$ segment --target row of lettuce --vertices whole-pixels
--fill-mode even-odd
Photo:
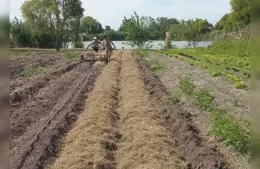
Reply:
[[[208,69],[212,71],[211,75],[212,77],[221,76],[229,79],[234,82],[234,88],[245,88],[245,82],[243,81],[247,81],[251,77],[250,70],[251,66],[250,59],[250,53],[249,49],[250,41],[235,41],[217,41],[213,43],[214,44],[207,48],[190,48],[180,49],[162,50],[158,50],[159,53],[181,60],[188,62],[189,64],[199,66],[203,68]]]

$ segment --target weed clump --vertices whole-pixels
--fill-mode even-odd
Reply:
[[[35,67],[30,66],[26,67],[23,71],[23,75],[28,77],[29,76],[37,75],[38,74],[42,72],[43,72],[44,69],[41,67]]]
[[[214,109],[211,113],[211,129],[210,134],[212,134],[222,139],[224,144],[227,146],[231,146],[235,148],[234,149],[243,154],[249,153],[250,149],[250,133],[241,127],[236,119],[232,116],[228,114],[226,110]]]
[[[165,69],[165,65],[159,62],[158,60],[152,59],[153,60],[149,60],[148,62],[150,69],[158,75],[161,75]]]
[[[196,86],[195,87],[194,80],[189,77],[184,77],[180,82],[180,88],[183,92],[185,94],[189,96],[191,96]]]
[[[215,98],[208,90],[204,89],[200,89],[199,91],[194,92],[194,96],[193,96],[196,101],[196,102],[201,109],[207,111],[211,111],[213,108],[215,104]]]

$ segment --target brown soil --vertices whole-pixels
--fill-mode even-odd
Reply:
[[[153,74],[148,68],[144,60],[139,59],[140,70],[142,70],[145,83],[147,88],[150,92],[151,96],[158,108],[164,112],[165,122],[168,126],[168,128],[171,132],[172,139],[176,140],[177,146],[177,153],[181,159],[183,159],[186,163],[187,168],[192,169],[217,169],[215,168],[221,169],[229,167],[225,161],[223,156],[215,145],[204,139],[200,135],[200,133],[193,123],[191,119],[190,113],[183,111],[175,102],[175,101],[166,96],[169,94],[164,86],[160,80],[156,77]]]
[[[20,79],[13,81],[12,85],[10,87],[10,98],[9,103],[11,107],[11,114],[13,113],[12,109],[16,109],[20,108],[22,104],[23,104],[29,99],[35,95],[42,88],[43,88],[49,84],[51,80],[56,79],[63,75],[65,73],[71,70],[79,64],[78,60],[70,63],[63,63],[59,64],[52,68],[48,71],[43,74],[38,75],[20,80]]]
[[[18,57],[14,59],[11,60],[10,65],[10,79],[14,79],[23,76],[22,71],[23,73],[24,68],[28,66],[37,67],[44,67],[47,65],[54,65],[60,58],[61,54],[49,53],[37,53],[30,56],[24,57]]]
[[[52,157],[52,152],[58,150],[60,137],[65,134],[70,127],[69,127],[75,119],[78,112],[84,100],[92,89],[96,78],[100,71],[100,65],[90,65],[90,63],[82,63],[75,67],[70,71],[68,67],[55,73],[62,76],[55,76],[58,78],[52,78],[44,87],[39,90],[35,90],[36,94],[33,94],[31,98],[23,99],[25,101],[17,107],[19,108],[13,107],[10,118],[11,132],[11,168],[24,168],[28,169],[33,168],[38,168],[43,165],[48,159]]]

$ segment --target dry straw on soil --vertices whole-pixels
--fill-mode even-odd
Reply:
[[[152,105],[149,99],[149,95],[148,91],[144,89],[144,83],[136,62],[130,51],[123,53],[122,60],[121,78],[120,87],[121,89],[119,95],[120,100],[118,112],[120,116],[120,121],[119,123],[122,136],[118,149],[116,157],[117,161],[117,168],[120,169],[180,169],[184,168],[183,163],[174,157],[176,155],[173,148],[175,144],[162,124],[161,116]]]
[[[112,106],[118,101],[116,100],[118,89],[118,78],[119,73],[120,63],[116,61],[112,61],[104,68],[102,73],[96,82],[94,89],[86,101],[86,106],[83,112],[79,117],[74,127],[68,134],[65,138],[63,144],[64,146],[61,151],[57,160],[48,168],[53,169],[101,169],[105,168],[107,169],[111,169],[115,168],[115,164],[114,159],[113,152],[116,148],[116,138],[117,133],[116,128],[114,123],[118,117],[114,111],[115,107]],[[114,56],[117,60],[119,57],[119,51]]]

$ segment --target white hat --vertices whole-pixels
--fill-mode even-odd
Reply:
[[[95,40],[98,38],[96,37],[92,38]]]

